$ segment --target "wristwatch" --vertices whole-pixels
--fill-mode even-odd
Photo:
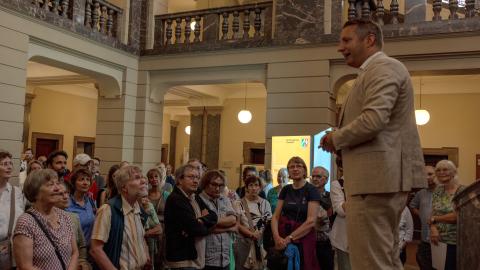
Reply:
[[[290,235],[287,237],[289,238],[292,243],[293,241],[293,237],[294,236]]]

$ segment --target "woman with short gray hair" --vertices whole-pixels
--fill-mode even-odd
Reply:
[[[73,224],[67,213],[55,207],[62,197],[61,185],[56,172],[50,169],[40,169],[32,172],[27,178],[24,184],[24,193],[27,199],[32,203],[32,207],[26,212],[19,217],[15,228],[13,241],[15,258],[19,269],[32,269],[32,268],[49,270],[66,269],[72,270],[77,269],[78,259],[78,251],[73,229]]]

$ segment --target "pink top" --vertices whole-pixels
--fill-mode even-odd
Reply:
[[[33,240],[33,266],[43,270],[62,270],[62,266],[55,252],[55,249],[35,220],[30,214],[24,213],[18,218],[14,233],[14,237],[17,235],[23,235]],[[72,251],[72,238],[74,237],[73,224],[70,218],[66,212],[57,208],[53,208],[59,218],[59,228],[55,230],[47,224],[47,220],[39,212],[32,208],[28,211],[35,215],[42,223],[49,233],[51,238],[58,247],[63,260],[67,268],[70,262]]]

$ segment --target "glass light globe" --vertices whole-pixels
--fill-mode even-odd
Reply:
[[[186,126],[185,129],[185,133],[189,135],[190,135],[191,131],[191,126],[189,125],[190,126]]]
[[[192,21],[190,24],[190,28],[193,32],[195,29],[196,21]]]
[[[415,111],[416,124],[419,125],[424,125],[428,123],[430,119],[430,115],[428,111],[426,110],[420,109]]]
[[[246,124],[250,122],[252,118],[252,115],[250,111],[246,110],[241,110],[238,114],[238,119],[242,124]]]

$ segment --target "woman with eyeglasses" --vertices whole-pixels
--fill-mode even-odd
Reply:
[[[8,269],[15,266],[13,261],[11,240],[13,231],[16,222],[19,216],[23,213],[25,205],[24,197],[20,189],[10,184],[9,181],[13,174],[13,169],[12,155],[6,151],[0,150],[0,265]]]
[[[430,222],[430,240],[432,245],[438,245],[439,242],[445,243],[447,247],[445,266],[444,270],[455,270],[456,268],[457,221],[457,215],[452,200],[455,195],[462,191],[465,187],[459,184],[458,181],[457,169],[453,162],[449,160],[441,160],[436,164],[435,171],[435,175],[438,185],[432,194],[432,212]]]
[[[314,228],[318,212],[320,197],[318,190],[311,184],[307,182],[307,166],[303,159],[295,155],[288,161],[287,166],[289,176],[293,183],[286,186],[281,190],[276,208],[271,223],[273,236],[275,244],[275,249],[283,252],[291,242],[299,249],[302,270],[318,270],[319,266],[316,255],[316,236]],[[279,262],[269,260],[269,269],[282,269],[285,265],[274,265]]]

